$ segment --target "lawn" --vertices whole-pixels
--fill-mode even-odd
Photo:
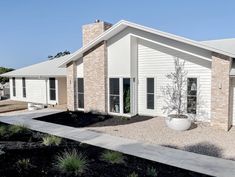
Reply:
[[[154,162],[128,155],[117,152],[111,151],[97,147],[69,140],[30,130],[25,126],[12,126],[0,123],[0,177],[7,177],[20,176],[24,177],[31,176],[37,177],[41,176],[48,177],[76,176],[93,177],[145,177],[164,176],[164,177],[171,176],[178,177],[203,176],[207,176],[201,174]]]

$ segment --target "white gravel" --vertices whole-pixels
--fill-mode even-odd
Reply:
[[[235,160],[235,128],[233,128],[228,132],[221,130],[216,129],[212,127],[207,123],[198,123],[196,128],[187,131],[181,132],[175,131],[170,129],[165,126],[164,118],[156,117],[151,119],[139,122],[123,125],[108,126],[104,126],[104,123],[101,124],[97,123],[96,127],[92,127],[84,128],[90,130],[102,132],[113,135],[137,140],[146,142],[152,144],[157,144],[176,148],[198,153],[219,157],[229,159]]]

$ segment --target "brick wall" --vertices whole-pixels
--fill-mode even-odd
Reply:
[[[86,112],[92,111],[95,112],[106,113],[107,111],[107,100],[106,96],[107,90],[107,51],[106,42],[103,42],[91,50],[86,53],[83,58],[84,58],[84,93],[85,97],[84,106]]]
[[[211,125],[213,126],[228,131],[231,126],[231,115],[230,117],[229,112],[230,84],[230,80],[229,75],[231,64],[231,58],[226,56],[215,53],[213,53],[212,56],[212,67],[211,94]]]
[[[67,66],[67,108],[72,111],[74,111],[76,108],[76,79],[77,69],[76,62],[70,62]]]

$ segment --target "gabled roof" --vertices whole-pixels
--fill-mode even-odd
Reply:
[[[59,58],[54,58],[56,59],[49,60],[36,64],[26,67],[15,70],[1,75],[3,77],[65,77],[66,75],[66,68],[59,68],[59,65],[63,62],[67,61],[70,56],[71,55],[67,55]]]
[[[235,53],[232,53],[228,51],[212,46],[210,46],[201,42],[200,42],[186,38],[172,34],[164,32],[151,28],[134,23],[122,20],[121,21],[112,26],[112,27],[100,35],[89,43],[78,50],[72,54],[70,56],[66,61],[61,63],[60,67],[65,67],[69,62],[74,61],[82,57],[84,53],[101,42],[109,39],[117,34],[127,27],[131,27],[137,29],[154,34],[164,37],[191,45],[197,47],[214,52],[215,52],[229,56],[235,58]]]
[[[229,39],[221,39],[217,40],[201,41],[201,43],[202,43],[212,47],[220,49],[231,53],[235,54],[235,38],[231,38]]]

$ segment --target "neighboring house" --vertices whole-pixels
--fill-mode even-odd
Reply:
[[[66,61],[70,55],[67,55],[62,57],[51,60],[44,61],[44,62],[19,69],[0,75],[6,77],[10,77],[10,99],[18,101],[22,101],[47,105],[65,104],[67,103],[66,78],[66,68],[59,68],[60,63]]]
[[[162,108],[165,103],[162,94],[161,88],[168,83],[166,75],[174,70],[174,58],[178,58],[185,62],[185,70],[188,72],[187,77],[187,114],[199,120],[206,121],[210,121],[213,126],[227,130],[233,125],[235,125],[235,94],[234,96],[235,86],[235,65],[234,61],[235,55],[235,39],[199,42],[129,22],[125,21],[121,21],[114,25],[100,21],[95,22],[95,23],[83,26],[83,47],[77,51],[70,55],[14,71],[2,75],[10,77],[11,91],[11,99],[48,104],[61,104],[67,102],[67,106],[69,110],[75,110],[94,111],[98,112],[124,116],[132,116],[137,114],[155,116],[164,116]],[[50,101],[51,95],[56,95],[56,101]],[[55,78],[55,87],[54,82],[48,78]],[[26,97],[24,98],[24,89],[26,89]]]

